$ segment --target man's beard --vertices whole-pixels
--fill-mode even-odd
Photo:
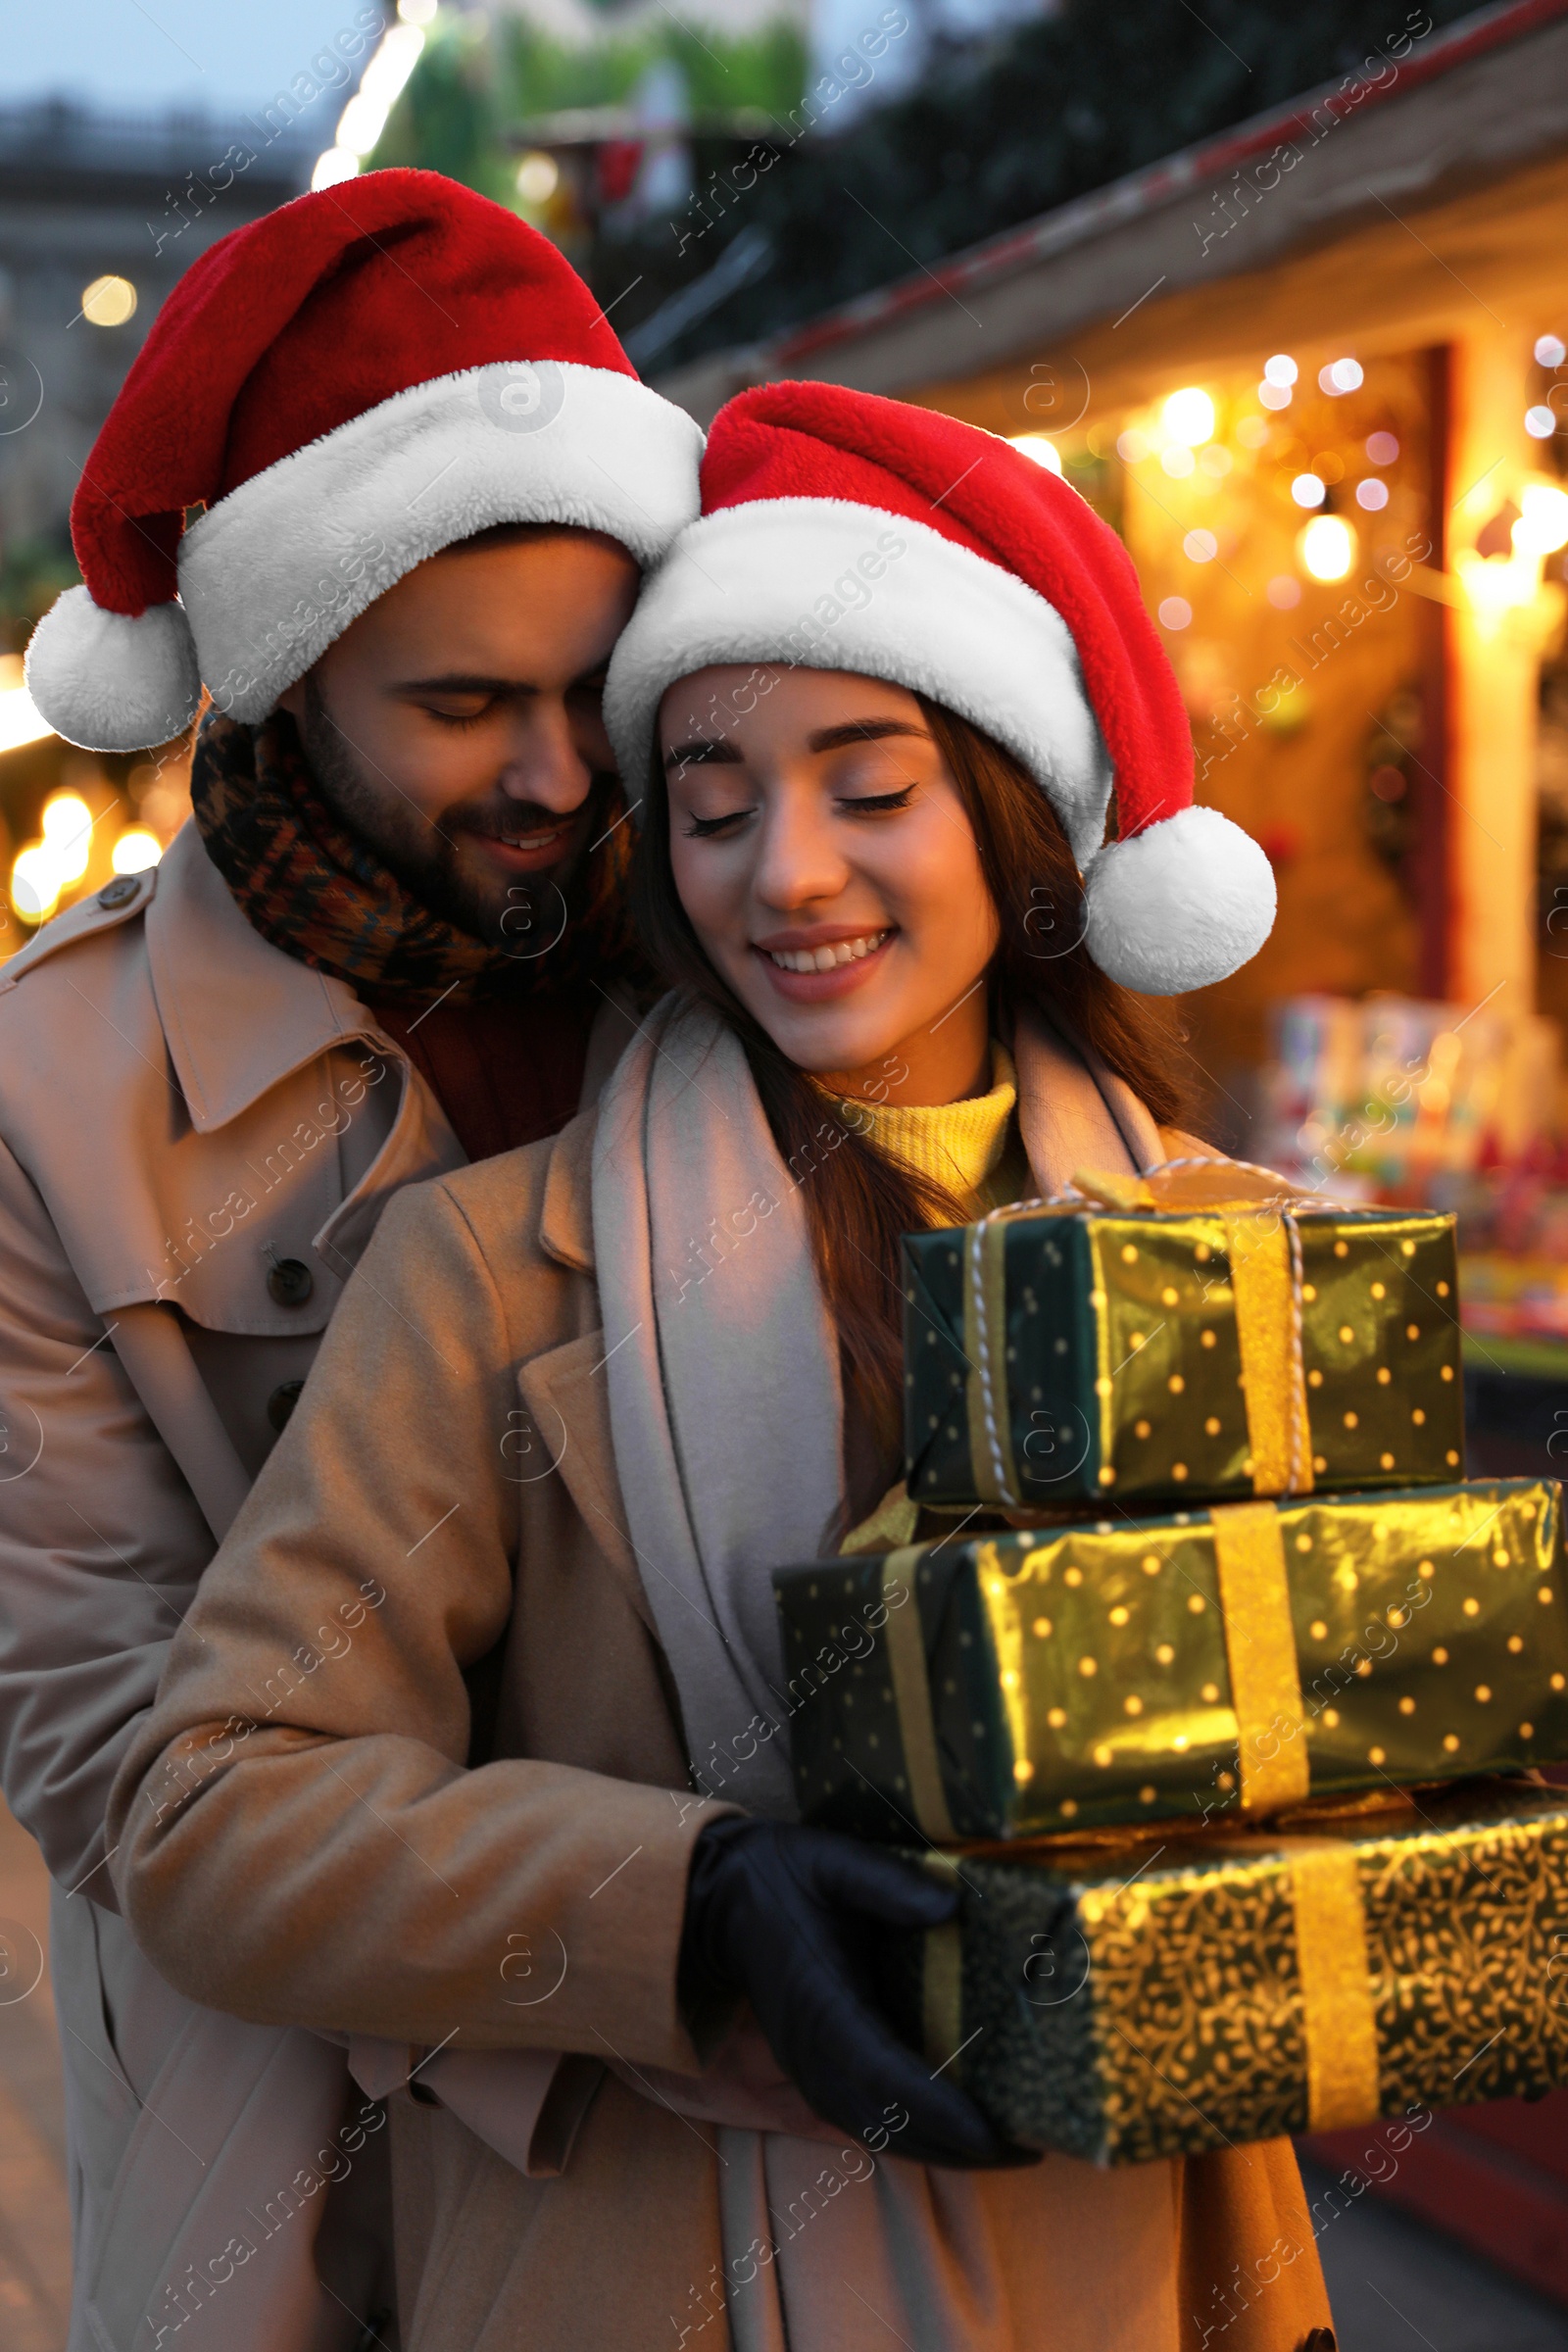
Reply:
[[[583,845],[599,831],[597,820],[617,789],[614,776],[596,776],[590,791],[590,821],[553,868],[506,884],[499,878],[488,896],[461,867],[457,853],[464,833],[493,835],[500,829],[462,804],[437,821],[426,816],[386,779],[363,767],[352,744],[330,715],[314,675],[304,679],[305,720],[300,732],[305,755],[323,801],[433,915],[501,952],[526,962],[578,914],[588,852]],[[524,831],[528,805],[514,805],[508,831]],[[537,829],[561,823],[559,814],[539,808]]]

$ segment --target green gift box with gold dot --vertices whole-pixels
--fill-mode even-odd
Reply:
[[[909,1498],[920,1505],[976,1504],[1057,1512],[1102,1502],[1142,1509],[1196,1500],[1448,1483],[1463,1473],[1463,1418],[1454,1220],[1446,1214],[1303,1203],[1272,1173],[1219,1161],[1187,1161],[1136,1178],[1079,1176],[1074,1200],[1002,1210],[974,1225],[905,1237],[906,1469]]]
[[[1265,1818],[1303,1801],[1568,1760],[1568,1602],[1560,1488],[1552,1481],[1512,1480],[1367,1494],[1243,1502],[1136,1522],[1119,1520],[942,1541],[776,1572],[794,1774],[802,1819],[882,1841],[1019,1840],[1158,1821]]]

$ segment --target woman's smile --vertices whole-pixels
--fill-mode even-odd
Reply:
[[[867,984],[880,972],[897,933],[897,925],[846,932],[844,928],[816,926],[808,931],[782,933],[752,944],[771,983],[786,1000],[807,1004],[840,997]]]

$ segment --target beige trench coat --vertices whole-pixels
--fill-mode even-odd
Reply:
[[[721,2255],[715,2132],[673,2110],[671,2080],[700,2070],[674,1992],[686,1876],[705,1814],[690,1796],[672,1689],[626,1529],[611,1446],[589,1208],[592,1113],[555,1139],[414,1190],[392,1204],[323,1343],[308,1396],[208,1575],[114,1792],[112,1865],[137,1935],[184,1992],[259,2021],[343,2028],[412,2047],[391,2109],[402,2324],[408,2352],[608,2352],[683,2340]],[[1294,2157],[1284,2142],[1149,2170],[1163,2258],[1155,2269],[1096,2230],[1099,2172],[1060,2157],[1062,2204],[1082,2209],[1054,2282],[1075,2315],[1070,2340],[1105,2352],[1197,2348],[1218,2285],[1253,2282],[1225,2335],[1226,2352],[1291,2352],[1329,2318]],[[546,2131],[504,2161],[509,2096]],[[992,2226],[1006,2226],[1008,2187],[1029,2176],[1000,2176]],[[711,2352],[730,2342],[722,2312],[703,2331]],[[514,2060],[533,2052],[550,2096]],[[490,2071],[491,2111],[473,2094]]]
[[[247,924],[188,824],[153,872],[115,883],[59,918],[0,971],[0,1762],[8,1803],[38,1840],[56,1885],[51,1935],[70,2111],[76,2280],[71,2352],[150,2352],[162,2328],[188,2352],[325,2352],[357,2332],[334,2292],[362,2308],[368,2249],[353,2207],[374,2188],[371,2143],[344,2177],[319,2247],[329,2291],[318,2288],[311,2247],[325,2197],[317,2195],[230,2288],[222,2312],[188,2319],[176,2288],[234,2202],[265,2205],[359,2108],[341,2051],[308,2034],[252,2028],[195,2005],[159,1979],[129,1939],[105,1864],[108,1790],[203,1569],[239,1506],[385,1202],[400,1186],[463,1163],[464,1155],[429,1089],[348,988],[279,953]]]

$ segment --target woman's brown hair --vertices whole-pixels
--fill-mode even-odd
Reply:
[[[699,945],[675,889],[669,851],[668,804],[662,761],[657,755],[633,877],[633,911],[660,976],[719,1013],[741,1040],[775,1141],[802,1191],[815,1264],[858,1398],[882,1444],[892,1445],[900,1427],[903,1395],[901,1236],[923,1226],[959,1221],[960,1206],[937,1186],[914,1175],[841,1119],[811,1078],[789,1059],[719,977]],[[964,801],[1002,930],[990,975],[995,1003],[1038,1005],[1090,1045],[1164,1126],[1189,1116],[1193,1092],[1180,1035],[1171,1017],[1104,976],[1086,952],[1083,884],[1064,834],[1045,792],[1007,752],[966,721],[921,697],[921,710]]]

